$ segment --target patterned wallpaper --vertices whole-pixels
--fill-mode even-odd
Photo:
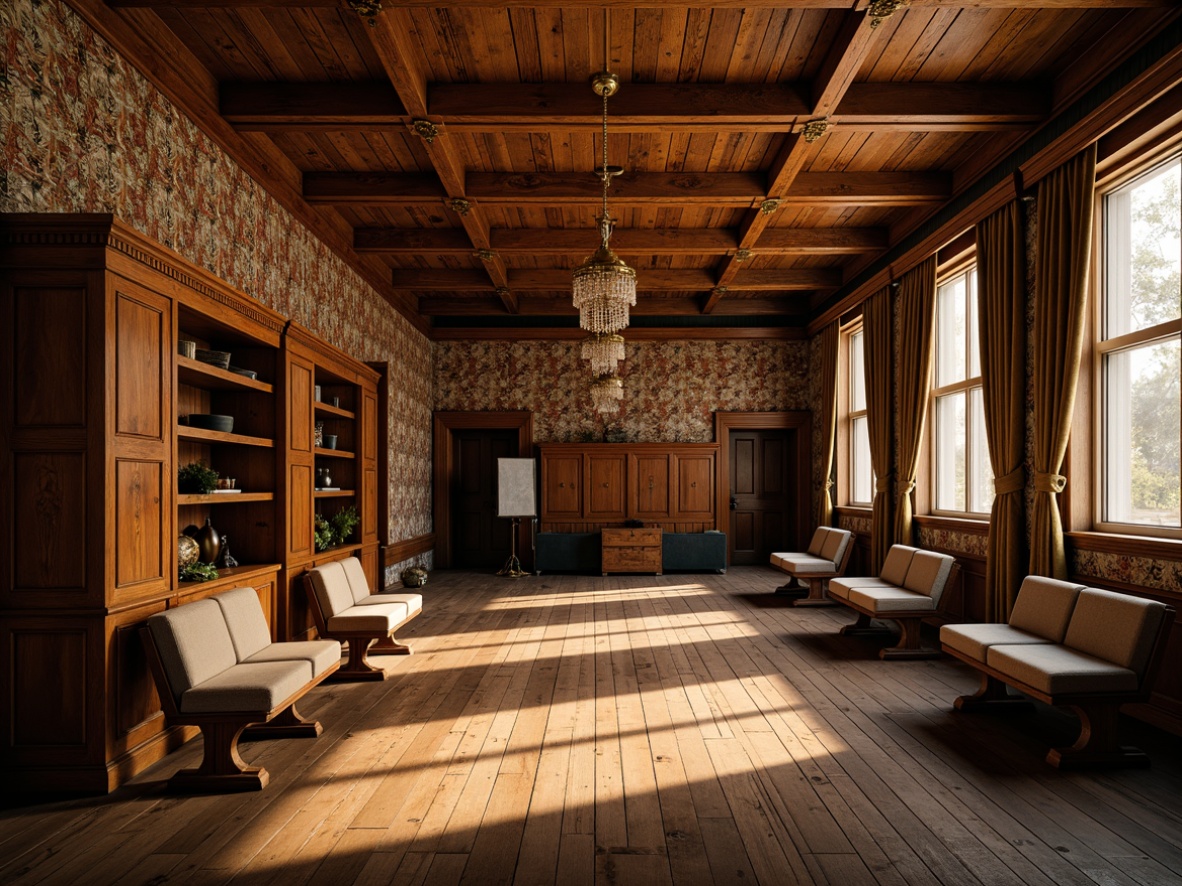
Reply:
[[[604,417],[593,411],[589,391],[589,370],[580,357],[581,342],[436,342],[434,350],[434,403],[437,410],[532,410],[536,442],[601,442],[608,435],[623,442],[714,442],[714,410],[775,411],[813,407],[808,342],[693,342],[681,341],[628,343],[620,371],[625,395],[618,413]]]
[[[427,373],[432,345],[350,268],[271,197],[110,46],[59,0],[5,0],[0,6],[0,27],[5,47],[0,126],[4,133],[4,161],[0,176],[0,212],[109,212],[272,308],[302,324],[356,358],[390,363],[392,399],[389,417],[391,495],[389,517],[391,542],[430,532],[431,382]]]

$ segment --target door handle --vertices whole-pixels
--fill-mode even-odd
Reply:
[[[733,510],[737,509],[737,499],[733,496],[732,496],[729,503],[730,509]]]

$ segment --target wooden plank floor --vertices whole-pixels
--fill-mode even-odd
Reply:
[[[249,795],[174,797],[163,792],[166,778],[200,759],[199,738],[109,797],[10,807],[0,812],[0,884],[166,883],[319,884],[621,884],[792,883],[885,884],[1182,884],[1182,741],[1129,720],[1121,725],[1153,757],[1153,769],[1099,774],[1060,773],[1042,763],[1047,746],[1073,738],[1074,720],[1054,710],[1004,717],[954,713],[950,702],[977,684],[970,670],[948,660],[880,663],[875,641],[837,636],[837,628],[852,618],[840,609],[796,609],[770,594],[779,573],[751,566],[720,576],[541,576],[514,581],[466,572],[436,572],[424,591],[425,611],[406,635],[416,655],[378,658],[391,675],[385,683],[319,686],[300,707],[325,725],[321,738],[243,744],[243,758],[270,769],[270,787]]]

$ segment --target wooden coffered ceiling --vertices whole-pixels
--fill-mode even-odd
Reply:
[[[1174,0],[913,0],[899,5],[863,0],[719,0],[679,3],[399,0],[372,15],[355,13],[343,0],[103,0],[70,0],[274,193],[416,322],[438,335],[577,335],[569,273],[598,243],[600,108],[587,77],[604,66],[605,26],[610,63],[623,85],[609,104],[609,160],[626,170],[612,185],[613,246],[640,274],[634,328],[691,334],[698,329],[728,329],[732,335],[794,335],[905,237],[1179,16]]]

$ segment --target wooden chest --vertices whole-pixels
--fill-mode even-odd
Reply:
[[[651,572],[662,575],[662,530],[658,528],[605,528],[601,531],[602,537],[602,571],[604,575],[615,572]]]

